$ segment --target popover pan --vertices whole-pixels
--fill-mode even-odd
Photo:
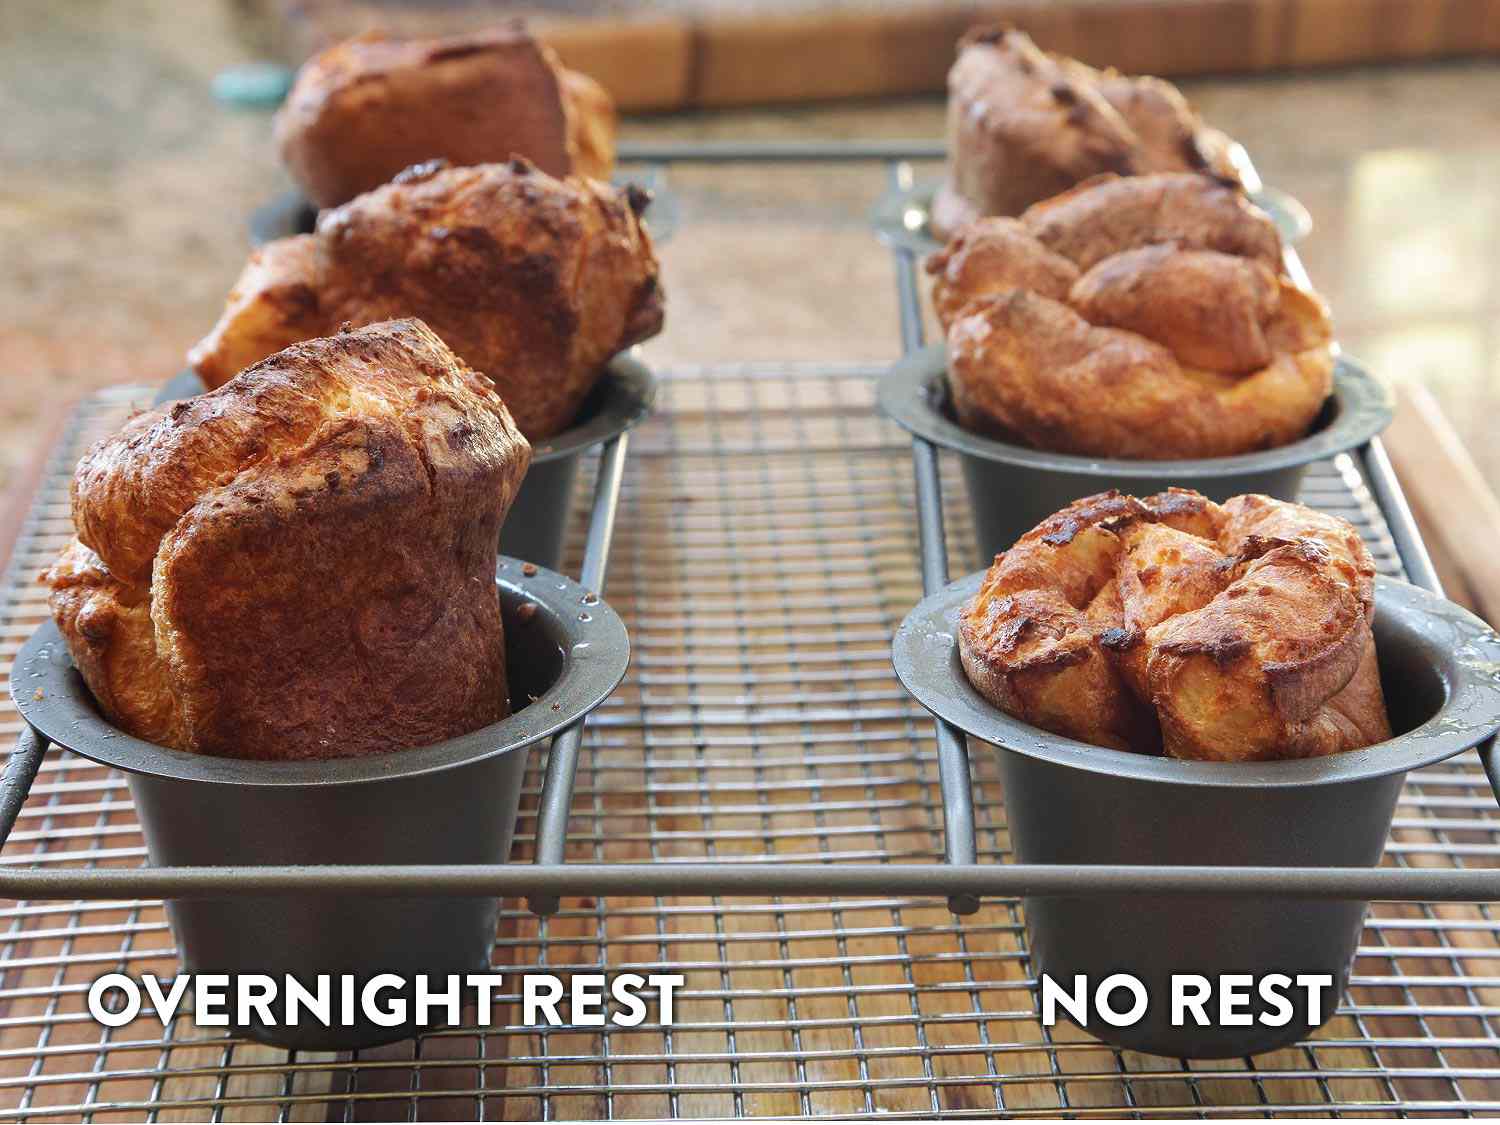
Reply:
[[[1486,740],[1500,725],[1500,638],[1478,618],[1447,601],[1401,581],[1377,578],[1375,632],[1383,687],[1396,737],[1376,746],[1322,758],[1266,763],[1187,762],[1095,747],[1038,729],[1000,712],[971,687],[962,669],[956,640],[960,609],[978,589],[984,574],[973,574],[924,599],[905,619],[893,641],[894,668],[904,685],[926,709],[997,748],[1014,860],[1025,864],[1376,866],[1380,860],[1406,771],[1441,761]],[[1090,1021],[1088,1032],[1121,1047],[1180,1058],[1237,1057],[1285,1046],[1315,1029],[1300,990],[1289,997],[1301,1002],[1287,1027],[1172,1027],[1168,1018],[1171,974],[1330,974],[1337,989],[1325,993],[1324,1020],[1342,996],[1368,904],[1360,901],[1124,894],[1086,897],[1027,897],[1023,902],[1034,968],[1070,989],[1076,973],[1096,985],[1113,972],[1133,974],[1147,986],[1151,1002],[1144,1019],[1131,1028]]]
[[[1355,362],[1339,356],[1335,367],[1333,392],[1311,433],[1301,440],[1264,451],[1230,457],[1155,461],[1094,458],[1036,450],[971,432],[960,425],[952,413],[946,374],[946,346],[939,342],[898,361],[882,380],[878,392],[880,409],[904,429],[958,455],[968,491],[980,563],[984,565],[1047,517],[1075,500],[1112,488],[1131,495],[1150,495],[1173,485],[1197,490],[1218,503],[1243,493],[1263,493],[1282,500],[1295,501],[1309,464],[1361,446],[1389,425],[1393,412],[1392,394]]]
[[[561,566],[574,486],[584,454],[640,424],[652,411],[657,393],[657,380],[648,367],[626,352],[612,358],[605,375],[586,399],[571,427],[555,436],[533,444],[532,462],[501,531],[501,544],[506,554],[554,570]],[[168,382],[154,400],[158,405],[204,392],[204,386],[196,372],[185,370]]]
[[[381,755],[321,761],[240,760],[182,752],[133,738],[103,720],[54,623],[43,623],[23,646],[11,672],[12,695],[25,720],[54,743],[127,774],[151,863],[160,866],[373,864],[498,864],[508,860],[529,748],[589,714],[615,689],[625,672],[630,651],[625,628],[615,612],[583,587],[556,573],[502,558],[498,573],[513,714],[497,723],[432,746]],[[334,895],[189,899],[166,904],[184,973],[295,975],[309,988],[318,974],[352,974],[362,982],[379,973],[446,975],[489,970],[499,903],[494,898],[393,898]],[[414,1023],[388,1028],[370,1022],[327,1028],[305,1019],[298,1028],[251,1025],[238,1030],[259,1041],[292,1049],[347,1050],[408,1037],[421,1029]]]
[[[942,248],[946,244],[931,229],[931,213],[934,199],[941,186],[940,180],[918,182],[910,186],[893,186],[883,194],[871,210],[870,221],[878,237],[889,247],[908,250],[919,256],[924,256]],[[1272,219],[1284,244],[1294,244],[1307,236],[1312,230],[1313,220],[1307,208],[1291,195],[1276,188],[1262,187],[1248,197]],[[272,204],[262,210],[269,212]]]

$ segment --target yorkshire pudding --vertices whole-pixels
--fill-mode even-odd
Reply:
[[[1280,273],[1280,239],[1270,219],[1231,188],[1190,172],[1133,177],[1103,176],[1026,210],[1018,219],[988,218],[972,223],[927,262],[935,305],[948,333],[950,389],[959,422],[970,430],[1053,452],[1102,457],[1154,460],[1230,456],[1283,445],[1305,436],[1332,390],[1332,329],[1323,303]]]
[[[1226,136],[1205,127],[1175,86],[1157,78],[1128,76],[1040,50],[1024,32],[999,26],[973,29],[960,40],[958,57],[948,76],[948,176],[933,204],[932,227],[943,238],[982,216],[1012,216],[1099,173],[1140,174],[1155,172],[1192,171],[1235,180]]]
[[[407,166],[441,158],[459,166],[503,162],[515,155],[526,157],[551,176],[579,175],[607,181],[613,167],[616,123],[613,100],[593,79],[562,67],[553,51],[536,41],[521,22],[445,39],[402,41],[375,31],[332,46],[305,63],[275,122],[275,135],[288,170],[318,207],[333,207],[386,182]]]
[[[996,559],[960,620],[959,649],[967,678],[984,697],[1008,714],[1049,731],[1103,747],[1196,760],[1251,761],[1315,757],[1370,745],[1390,738],[1372,632],[1374,564],[1357,531],[1341,519],[1295,504],[1247,494],[1217,506],[1196,492],[1174,489],[1142,501],[1113,491],[1081,499],[1044,521]]]
[[[46,573],[51,609],[76,664],[108,720],[132,735],[179,750],[238,758],[309,759],[365,755],[431,744],[497,721],[509,714],[504,644],[495,576],[498,532],[530,462],[530,449],[489,380],[469,369],[421,322],[403,319],[293,346],[250,368],[220,389],[137,417],[83,456],[73,482],[73,517],[77,538]]]
[[[188,360],[210,388],[225,383],[246,366],[292,343],[396,317],[419,316],[469,364],[493,379],[522,432],[534,442],[566,429],[614,354],[660,331],[664,312],[657,266],[649,236],[639,222],[645,194],[579,178],[556,180],[522,159],[508,163],[456,168],[434,163],[409,169],[391,183],[320,215],[315,233],[274,241],[253,252],[213,330],[190,352]]]

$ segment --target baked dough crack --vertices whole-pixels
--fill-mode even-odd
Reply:
[[[1390,738],[1372,636],[1374,563],[1357,532],[1343,520],[1299,505],[1247,494],[1218,505],[1189,490],[1174,489],[1140,501],[1113,491],[1086,498],[1049,517],[997,558],[960,617],[959,654],[968,678],[990,702],[1008,713],[1054,733],[1113,749],[1204,760],[1254,761],[1321,756]]]
[[[293,346],[251,367],[217,390],[136,418],[85,454],[74,477],[73,512],[78,538],[47,573],[50,606],[74,660],[107,718],[128,733],[178,749],[235,758],[320,758],[378,753],[437,742],[499,720],[509,708],[495,567],[500,527],[530,462],[530,448],[491,382],[464,364],[420,321],[382,323]]]

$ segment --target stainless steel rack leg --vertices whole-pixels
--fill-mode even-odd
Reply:
[[[1407,576],[1412,583],[1439,594],[1443,593],[1442,584],[1419,532],[1408,503],[1399,485],[1382,441],[1377,436],[1359,452],[1359,462],[1366,481],[1385,517],[1389,531]]]
[[[23,728],[0,776],[0,849],[2,849],[12,830],[33,784],[49,744],[47,739],[28,726]]]
[[[935,722],[944,822],[945,862],[951,865],[973,864],[976,858],[975,818],[967,741],[963,732],[939,718]],[[935,447],[920,437],[913,438],[912,449],[924,594],[931,594],[949,582],[949,567],[942,509],[940,468]],[[923,326],[912,251],[895,247],[900,317],[903,350],[910,353],[923,347]],[[959,893],[948,896],[950,911],[961,916],[976,913],[980,906],[977,896]],[[891,167],[891,178],[899,181],[906,173],[902,164]]]
[[[543,867],[564,864],[569,818],[584,724],[580,722],[553,737],[537,812],[534,864]],[[629,435],[623,434],[606,444],[600,455],[594,498],[580,574],[580,584],[595,597],[603,591],[622,480]],[[528,907],[539,916],[554,914],[559,906],[557,895],[540,890],[528,896]]]

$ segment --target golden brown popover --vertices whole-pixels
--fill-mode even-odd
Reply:
[[[45,574],[53,614],[79,669],[108,720],[131,735],[180,750],[236,758],[311,759],[366,755],[429,744],[496,722],[509,712],[501,619],[495,577],[498,532],[530,462],[531,450],[490,381],[467,367],[422,322],[402,319],[297,344],[255,365],[218,390],[138,416],[83,456],[73,482],[74,542]]]
[[[345,324],[356,326],[407,315],[422,319],[469,364],[493,379],[522,432],[534,442],[566,429],[613,355],[661,330],[664,303],[650,238],[638,220],[646,196],[581,178],[554,179],[522,159],[507,163],[456,168],[436,163],[409,169],[391,183],[320,215],[316,233],[274,241],[253,252],[213,330],[190,352],[188,360],[210,388],[222,384],[250,364],[294,342],[330,334]]]
[[[958,57],[948,76],[948,174],[934,201],[930,225],[940,238],[983,216],[1016,216],[1029,206],[1100,173],[1138,174],[1169,171],[1195,171],[1231,179],[1237,175],[1228,156],[1229,139],[1204,126],[1175,86],[1156,78],[1128,76],[1040,50],[1024,32],[1000,26],[974,28],[960,40]]]
[[[1338,517],[1260,495],[1242,495],[1217,506],[1196,492],[1174,489],[1143,500],[1111,491],[1080,500],[1045,520],[997,558],[960,618],[959,651],[968,679],[985,698],[1008,714],[1057,734],[1109,748],[1198,760],[1257,761],[1321,756],[1370,745],[1390,738],[1372,632],[1374,563],[1355,529]]]
[[[1271,221],[1234,189],[1190,172],[1131,177],[1102,176],[1028,209],[1018,218],[986,218],[969,225],[927,262],[936,309],[948,332],[948,383],[959,423],[972,430],[1054,453],[1148,460],[1229,456],[1280,446],[1305,436],[1332,390],[1332,329],[1324,304],[1281,273],[1281,242]]]
[[[613,168],[616,124],[613,100],[591,77],[563,68],[552,50],[537,42],[519,21],[502,27],[436,40],[402,41],[375,31],[332,46],[306,62],[275,120],[275,135],[288,170],[318,207],[333,207],[386,182],[407,166],[441,158],[459,166],[503,162],[519,154],[553,176],[581,175],[607,181]]]

